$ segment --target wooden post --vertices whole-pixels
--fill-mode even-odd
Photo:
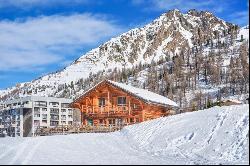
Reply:
[[[108,89],[108,115],[109,117],[110,105],[110,94]]]
[[[105,122],[106,126],[110,125],[109,124],[108,119],[106,117]]]
[[[129,104],[128,102],[129,106],[128,110],[129,112],[129,116],[131,113],[131,106],[130,97],[129,99]]]
[[[84,105],[82,103],[81,108],[81,123],[83,123],[83,109]],[[87,113],[87,110],[86,111]]]
[[[92,107],[93,113],[95,109],[94,108],[94,101],[95,97],[93,98],[92,99]]]
[[[145,120],[145,110],[143,108],[142,113],[142,122],[146,121]]]
[[[88,102],[86,98],[86,112],[87,114],[88,112],[88,103],[87,102]]]

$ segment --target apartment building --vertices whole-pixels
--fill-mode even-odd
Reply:
[[[51,127],[55,127],[59,125],[73,125],[73,114],[74,112],[72,108],[69,108],[69,104],[73,101],[70,99],[62,98],[46,97],[31,96],[27,97],[21,98],[7,101],[1,104],[0,115],[0,135],[7,135],[12,137],[19,136],[23,137],[34,136],[35,132],[38,127],[42,127],[46,128]]]
[[[0,137],[3,136],[4,125],[3,127],[2,123],[2,116],[1,116],[0,117]],[[2,110],[4,106],[4,105],[1,101],[0,103],[0,115],[1,115],[1,109]]]

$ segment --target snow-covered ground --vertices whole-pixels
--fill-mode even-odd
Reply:
[[[169,117],[161,118],[128,127],[119,132],[104,134],[86,134],[29,138],[4,138],[0,139],[0,164],[248,164],[249,160],[248,156],[249,150],[249,113],[248,111],[249,105],[237,105],[239,106],[219,107],[214,107],[210,109],[189,113],[181,114]]]

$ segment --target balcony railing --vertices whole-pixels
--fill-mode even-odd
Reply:
[[[54,114],[58,115],[59,113],[59,111],[50,111],[50,114]]]
[[[87,116],[96,117],[101,117],[99,118],[106,117],[115,117],[120,116],[118,117],[127,116],[131,114],[132,114],[132,108],[125,105],[123,106],[118,106],[114,107],[110,106],[105,106],[101,107],[97,106],[90,106],[85,110],[87,110],[86,113]]]

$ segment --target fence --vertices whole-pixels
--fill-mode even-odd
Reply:
[[[41,127],[37,127],[37,128],[34,135],[36,136],[40,136],[57,135],[65,135],[70,134],[87,133],[105,133],[117,131],[121,130],[125,125],[118,125],[120,126],[115,125],[103,126],[102,125],[98,126],[73,126],[65,125],[61,125],[59,126],[47,128]]]

